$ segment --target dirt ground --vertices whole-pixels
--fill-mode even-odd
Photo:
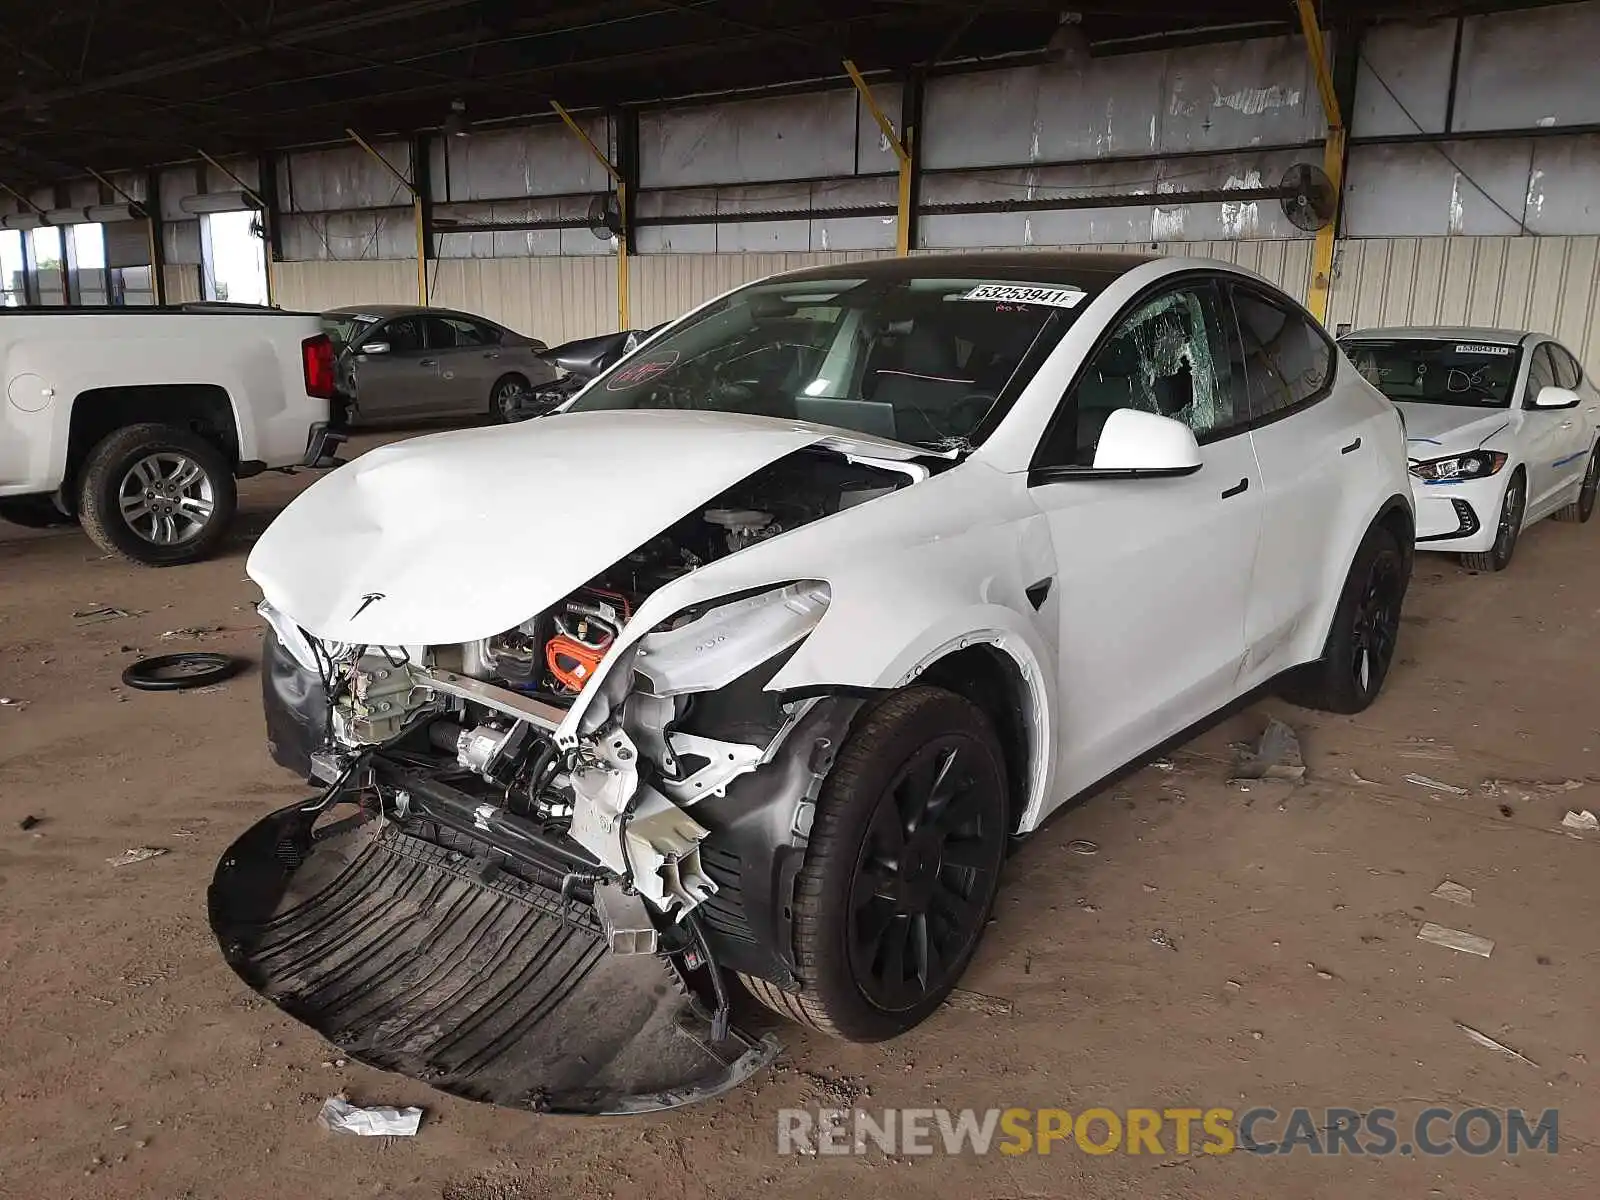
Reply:
[[[0,854],[0,1195],[122,1198],[389,1197],[468,1200],[629,1196],[819,1198],[870,1191],[881,1200],[962,1197],[1595,1196],[1600,1170],[1598,835],[1561,832],[1566,809],[1600,808],[1600,674],[1593,665],[1600,592],[1600,526],[1538,525],[1504,576],[1470,576],[1444,557],[1421,558],[1391,685],[1375,708],[1354,720],[1313,715],[1269,699],[1237,716],[1060,815],[1012,859],[995,921],[964,986],[994,1000],[944,1011],[909,1037],[878,1047],[848,1047],[789,1027],[779,1064],[733,1094],[690,1110],[627,1121],[538,1118],[444,1098],[418,1083],[337,1062],[333,1049],[250,993],[224,965],[206,924],[205,890],[222,849],[256,818],[305,792],[266,758],[254,670],[213,691],[166,695],[122,690],[119,671],[134,657],[195,644],[167,631],[204,628],[203,645],[255,658],[260,641],[243,565],[251,540],[310,476],[246,482],[239,531],[217,560],[157,573],[106,560],[77,531],[0,528],[0,698]],[[881,1107],[1398,1108],[1404,1122],[1429,1106],[1560,1109],[1559,1153],[1368,1157],[1086,1154],[1066,1146],[1045,1157],[779,1157],[775,1146],[778,1109],[842,1105]],[[1290,721],[1305,744],[1309,781],[1229,785],[1230,743],[1258,735],[1269,712]],[[425,1123],[414,1139],[337,1138],[316,1126],[322,1099],[344,1088],[356,1103],[424,1105]],[[1426,920],[1494,939],[1487,960],[1416,940]],[[1474,890],[1471,908],[1430,897],[1445,878]],[[146,844],[171,852],[124,868],[106,859]],[[1458,1022],[1499,1040],[1527,1062],[1473,1043]],[[135,614],[96,622],[72,615],[101,605]],[[1097,854],[1068,852],[1075,838],[1094,842]]]

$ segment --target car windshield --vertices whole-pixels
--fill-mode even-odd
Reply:
[[[987,416],[1027,381],[1016,377],[1031,348],[1051,348],[1085,306],[1090,294],[1076,285],[983,278],[870,279],[846,276],[761,283],[742,289],[692,316],[591,384],[567,409],[572,412],[623,409],[673,409],[722,412],[803,420],[943,450],[966,447]]]
[[[1475,342],[1452,339],[1405,339],[1385,340],[1345,339],[1341,344],[1359,373],[1392,401],[1497,408],[1509,408],[1520,359],[1519,347],[1508,344]]]
[[[324,314],[322,321],[323,330],[335,344],[336,350],[341,350],[355,342],[362,332],[369,328],[375,323],[372,319],[348,314]]]

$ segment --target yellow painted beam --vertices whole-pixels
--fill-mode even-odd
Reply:
[[[587,148],[591,154],[603,167],[613,180],[617,196],[619,214],[622,224],[617,237],[617,281],[619,330],[627,330],[630,323],[630,302],[629,291],[630,269],[628,245],[626,184],[619,169],[599,147],[564,106],[552,99],[551,107],[567,127]]]
[[[913,152],[909,137],[902,137],[876,100],[869,85],[852,60],[846,59],[842,64],[896,156],[899,168],[897,194],[897,255],[904,257],[910,253],[911,206],[912,202]]]
[[[1312,278],[1307,307],[1319,321],[1326,322],[1329,310],[1337,232],[1342,200],[1346,132],[1328,57],[1326,44],[1312,0],[1296,0],[1307,52],[1315,77],[1327,124],[1324,151],[1324,171],[1333,187],[1334,209],[1328,224],[1318,231],[1314,250]]]
[[[421,194],[414,183],[354,129],[347,127],[346,134],[362,149],[397,179],[412,197],[413,218],[417,250],[417,283],[419,304],[426,308],[430,304],[426,248],[426,235]]]

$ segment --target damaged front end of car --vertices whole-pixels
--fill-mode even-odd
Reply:
[[[698,511],[543,611],[492,637],[452,644],[375,646],[321,640],[267,602],[263,689],[272,757],[326,789],[259,822],[225,853],[210,890],[210,921],[229,962],[246,983],[356,1059],[462,1096],[535,1111],[615,1115],[683,1105],[734,1087],[777,1055],[776,1039],[746,1035],[729,1020],[733,973],[797,986],[789,908],[822,784],[864,698],[855,692],[781,691],[772,682],[825,616],[832,596],[826,581],[801,578],[689,603],[664,617],[667,585],[803,521],[725,505]],[[912,479],[831,457],[850,485],[891,491]],[[806,519],[849,505],[847,487]]]

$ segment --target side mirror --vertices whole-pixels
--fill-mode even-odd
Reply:
[[[1540,410],[1558,410],[1576,407],[1581,400],[1575,391],[1558,386],[1544,386],[1534,398],[1533,408]]]
[[[1171,418],[1131,409],[1117,409],[1107,418],[1098,442],[1093,463],[1093,470],[1135,473],[1142,475],[1183,475],[1198,471],[1202,462],[1200,449],[1193,432],[1187,424]]]
[[[391,343],[384,341],[374,341],[360,345],[360,352],[365,355],[381,355],[391,353]]]

